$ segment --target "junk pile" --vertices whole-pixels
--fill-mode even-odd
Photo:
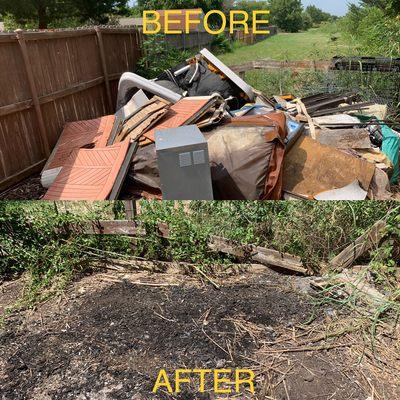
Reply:
[[[269,200],[292,199],[339,200],[391,199],[390,187],[398,183],[400,172],[399,162],[400,136],[386,120],[388,112],[387,106],[362,101],[356,93],[323,93],[304,98],[295,98],[291,95],[268,98],[252,88],[205,48],[198,55],[167,71],[152,82],[133,73],[125,73],[120,79],[116,114],[88,121],[71,122],[66,125],[41,175],[42,185],[48,190],[43,200],[105,200],[146,198],[151,199],[188,200]]]

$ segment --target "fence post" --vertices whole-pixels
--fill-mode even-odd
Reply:
[[[103,73],[105,82],[106,91],[108,102],[109,107],[109,111],[113,114],[114,110],[111,93],[109,77],[108,73],[105,53],[103,40],[102,33],[100,27],[95,27],[95,30],[97,35],[99,47],[100,56],[101,60]]]
[[[125,216],[127,220],[134,220],[136,216],[137,212],[136,206],[136,202],[131,200],[127,201],[124,201],[125,211]]]
[[[51,151],[47,135],[42,112],[39,99],[34,77],[29,57],[24,35],[24,31],[21,29],[15,30],[20,47],[26,71],[32,97],[32,99],[38,122],[41,142],[42,148],[44,154],[47,158],[51,155]]]

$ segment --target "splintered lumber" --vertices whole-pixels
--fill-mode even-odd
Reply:
[[[252,245],[242,245],[234,241],[222,237],[212,236],[208,245],[211,250],[216,251],[235,256],[239,258],[248,258],[258,263],[268,266],[278,267],[290,271],[303,274],[307,274],[307,269],[303,267],[301,258],[274,250]]]
[[[350,245],[344,249],[341,253],[332,259],[329,264],[332,269],[337,270],[342,270],[349,267],[361,256],[374,247],[376,247],[384,236],[385,235],[386,221],[381,220],[373,225],[374,226],[357,239]]]
[[[83,233],[87,234],[114,235],[126,235],[128,236],[143,235],[145,234],[144,230],[137,225],[134,221],[124,220],[109,220],[105,221],[90,221],[82,225]]]

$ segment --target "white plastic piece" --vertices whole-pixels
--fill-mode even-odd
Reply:
[[[228,78],[245,93],[248,97],[250,102],[255,102],[255,94],[251,86],[250,86],[235,73],[210,52],[209,50],[205,48],[199,52],[203,57],[205,59],[209,62],[220,71]]]
[[[129,92],[133,89],[141,89],[145,91],[145,92],[149,92],[162,98],[174,103],[178,102],[182,97],[182,96],[151,81],[136,74],[129,72],[127,72],[122,75],[119,83],[118,92],[117,109],[122,108],[126,103]]]
[[[318,194],[315,198],[316,200],[325,201],[358,201],[365,200],[367,196],[367,192],[361,188],[357,180],[342,188],[338,189],[331,190]]]

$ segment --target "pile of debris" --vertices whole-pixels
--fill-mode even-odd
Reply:
[[[211,200],[265,200],[298,199],[337,200],[391,199],[390,184],[397,184],[400,173],[399,164],[400,136],[387,121],[388,106],[362,102],[357,93],[325,93],[303,98],[296,98],[292,95],[269,98],[252,88],[205,48],[196,56],[165,72],[155,80],[151,81],[132,73],[125,73],[120,80],[116,114],[93,120],[67,123],[41,175],[41,183],[48,190],[43,200],[104,200],[127,199]]]

